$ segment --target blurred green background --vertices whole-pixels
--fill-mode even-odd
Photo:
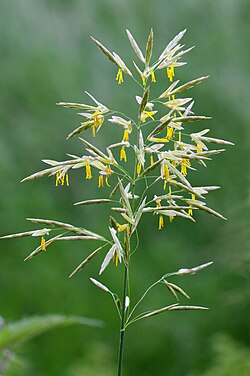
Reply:
[[[0,0],[0,74],[1,90],[0,113],[1,134],[0,143],[1,196],[0,205],[1,235],[35,228],[25,221],[26,217],[48,218],[71,222],[103,233],[108,214],[108,209],[73,207],[74,202],[99,196],[100,192],[77,171],[70,179],[71,186],[55,188],[53,178],[20,184],[20,179],[42,168],[41,158],[64,159],[67,152],[81,155],[84,146],[76,139],[65,142],[66,135],[80,123],[75,112],[56,107],[55,103],[60,100],[86,102],[85,89],[107,105],[135,116],[134,94],[140,94],[126,76],[125,84],[117,86],[115,80],[116,70],[96,48],[88,37],[92,35],[122,56],[128,64],[134,56],[125,33],[127,27],[141,44],[145,44],[151,25],[155,32],[155,58],[172,37],[184,28],[189,29],[184,39],[186,46],[195,44],[196,48],[187,56],[188,65],[176,71],[182,82],[207,74],[211,76],[207,82],[190,92],[196,101],[195,113],[214,117],[209,124],[213,136],[228,139],[236,144],[195,175],[197,185],[220,185],[223,189],[209,195],[208,204],[228,217],[228,223],[200,212],[195,224],[180,220],[158,233],[156,219],[147,216],[141,225],[142,239],[132,267],[132,292],[137,297],[149,285],[166,272],[194,266],[212,260],[215,265],[195,276],[177,280],[192,296],[191,304],[210,306],[209,312],[174,312],[143,321],[129,330],[127,336],[124,375],[213,376],[250,375],[250,318],[249,194],[249,130],[250,4],[249,0],[180,0],[176,1],[162,0]],[[36,239],[18,239],[10,241],[2,241],[0,245],[0,313],[7,321],[36,314],[57,313],[80,315],[103,319],[106,323],[105,329],[77,328],[61,329],[39,337],[18,350],[23,365],[11,375],[62,376],[110,376],[115,374],[118,323],[112,303],[106,295],[89,282],[89,277],[97,277],[102,257],[97,259],[74,278],[69,280],[68,275],[94,247],[89,243],[59,243],[48,251],[27,263],[23,262],[24,257],[36,247]],[[146,307],[159,307],[170,302],[165,290],[159,287],[149,296]],[[99,280],[120,292],[120,271],[112,267]],[[100,145],[107,145],[114,136],[113,130],[101,133]],[[160,93],[166,88],[167,81],[161,81]]]

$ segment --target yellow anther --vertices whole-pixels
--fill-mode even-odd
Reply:
[[[137,175],[139,176],[140,175],[142,166],[140,162],[138,162],[137,167]]]
[[[165,164],[164,166],[163,173],[164,180],[168,180],[169,178],[169,170],[168,165]]]
[[[124,160],[126,163],[127,159],[126,152],[124,147],[122,147],[120,153],[120,160]]]
[[[156,201],[157,203],[156,207],[158,208],[161,207],[161,200],[159,199]],[[158,212],[157,211],[158,210],[153,211],[153,215],[154,215]]]
[[[116,268],[118,266],[119,262],[119,258],[117,252],[116,253],[115,258],[115,262]]]
[[[46,251],[46,242],[44,237],[42,237],[41,239],[41,243],[40,247],[41,245],[41,250],[44,251]]]
[[[153,165],[154,161],[153,155],[151,155],[150,158],[150,164]]]
[[[91,179],[92,177],[91,167],[88,161],[86,163],[86,179]]]
[[[69,186],[69,179],[68,174],[66,174],[60,170],[56,173],[56,179],[55,184],[56,186],[60,185],[64,185],[64,184],[66,180],[66,185]]]
[[[109,187],[110,187],[109,182],[109,178],[111,175],[111,168],[109,164],[105,169],[106,174],[105,181],[106,185]]]
[[[174,219],[174,216],[169,216],[169,220],[171,224]]]
[[[192,206],[190,204],[190,207],[188,211],[188,215],[192,216],[193,214]],[[195,194],[191,194],[191,199],[193,200],[197,199],[196,198]]]
[[[107,175],[108,177],[111,176],[111,168],[109,164],[106,169]]]
[[[118,82],[118,84],[120,84],[124,82],[123,77],[123,73],[121,69],[119,69],[117,74],[116,79]]]
[[[69,186],[69,178],[68,174],[65,175],[66,181],[66,185]]]
[[[95,137],[96,133],[96,129],[99,125],[101,126],[103,124],[104,120],[104,116],[101,115],[100,116],[98,111],[97,111],[92,114],[90,118],[92,122],[92,136]]]
[[[153,114],[154,116],[154,111],[144,111],[145,114],[149,116],[147,117],[150,117],[153,121],[154,119]]]
[[[187,174],[187,166],[185,164],[181,164],[181,175],[182,173],[185,177]]]
[[[124,224],[122,225],[118,223],[117,224],[117,230],[118,232],[122,232],[129,227],[128,224]]]
[[[153,71],[151,74],[151,80],[154,84],[156,81],[155,73]]]
[[[181,168],[181,172],[185,177],[187,174],[187,167],[191,167],[189,166],[191,165],[189,159],[184,159],[186,158],[182,159]]]
[[[99,119],[97,114],[95,114],[94,117],[94,125],[96,128],[99,124]]]
[[[169,170],[168,165],[165,164],[163,168],[163,172],[164,186],[163,185],[164,190],[165,190],[167,186],[167,182],[169,178]]]
[[[106,176],[105,181],[106,185],[110,187],[110,185],[108,179],[111,175],[111,169],[110,165],[108,165],[105,170],[106,170]]]
[[[92,136],[95,137],[96,133],[95,125],[93,122],[92,127]]]
[[[104,180],[103,175],[99,175],[98,183],[98,187],[103,187],[104,185]]]
[[[167,67],[167,74],[170,81],[171,83],[173,80],[173,78],[175,74],[174,70],[174,66],[172,65],[169,67]]]
[[[142,123],[146,123],[145,122],[147,118],[152,118],[150,119],[154,120],[154,117],[153,116],[155,112],[153,111],[148,111],[144,110],[142,114],[143,116],[141,118]]]
[[[59,173],[58,171],[56,174],[56,180],[55,185],[58,186],[60,184]]]
[[[106,176],[105,181],[106,184],[109,188],[110,186],[108,179],[110,177]]]
[[[167,134],[166,137],[169,142],[173,137],[174,133],[174,129],[171,127],[170,126],[167,130]]]
[[[158,228],[159,230],[163,228],[164,226],[164,220],[162,215],[160,215],[159,220],[159,224]]]
[[[197,153],[199,153],[203,151],[202,147],[198,144],[197,145]]]
[[[128,129],[125,129],[124,132],[123,137],[123,141],[128,141],[129,139],[129,133]]]

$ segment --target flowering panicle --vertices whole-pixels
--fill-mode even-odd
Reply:
[[[108,124],[121,129],[119,139],[113,140],[105,149],[101,150],[85,138],[79,137],[81,143],[84,148],[84,156],[69,155],[65,161],[43,160],[48,167],[27,177],[21,181],[27,181],[47,176],[55,178],[55,185],[68,186],[71,170],[82,169],[86,179],[90,180],[96,173],[96,183],[99,188],[106,187],[102,192],[109,191],[108,198],[97,198],[77,202],[76,205],[108,205],[111,212],[108,238],[79,226],[53,220],[29,218],[31,222],[50,227],[2,237],[9,238],[31,236],[40,237],[40,244],[27,256],[27,260],[46,250],[57,241],[90,240],[98,241],[102,244],[87,256],[76,268],[70,276],[78,272],[108,247],[107,251],[100,266],[101,275],[112,261],[117,267],[122,263],[127,271],[135,250],[131,250],[131,240],[135,235],[138,243],[141,218],[146,214],[156,215],[158,219],[158,229],[168,228],[169,223],[180,218],[195,222],[197,210],[225,219],[223,215],[206,205],[206,195],[211,191],[218,189],[218,186],[193,186],[192,177],[199,167],[205,167],[212,157],[224,151],[224,145],[233,145],[231,142],[207,136],[209,129],[196,131],[196,122],[206,121],[211,118],[194,114],[194,100],[184,92],[207,80],[208,76],[203,76],[184,83],[176,79],[178,68],[187,64],[181,60],[193,47],[185,49],[180,42],[187,30],[182,31],[171,40],[157,59],[152,62],[154,38],[153,30],[150,31],[144,53],[127,29],[129,41],[140,63],[132,62],[135,68],[132,72],[118,54],[112,53],[102,44],[92,37],[94,42],[102,52],[117,68],[116,79],[119,84],[123,83],[125,76],[132,78],[138,85],[140,92],[135,96],[138,106],[138,114],[136,119],[132,119],[128,116],[118,111],[111,110],[87,92],[94,104],[63,102],[56,103],[62,107],[75,109],[84,121],[66,137],[69,138],[82,133],[98,137]],[[121,333],[131,323],[169,310],[186,309],[206,309],[198,306],[180,306],[178,300],[175,304],[134,317],[134,312],[142,299],[130,310],[130,297],[125,295],[121,306],[119,298],[100,282],[91,279],[96,286],[111,294],[122,322]],[[157,283],[164,284],[175,299],[180,294],[190,298],[181,288],[167,281],[171,276],[193,273],[211,264],[207,263],[199,267],[181,269],[177,272],[165,274]],[[159,70],[167,71],[165,78],[165,91],[154,98],[150,97],[150,85],[154,85],[157,92]],[[210,148],[211,145],[222,145],[222,148]],[[50,236],[51,231],[57,231],[54,236]],[[51,237],[45,241],[45,234]],[[128,284],[126,279],[125,290]]]

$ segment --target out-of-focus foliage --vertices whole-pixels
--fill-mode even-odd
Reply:
[[[23,376],[27,375],[28,369],[28,363],[18,356],[13,352],[8,351],[7,349],[2,355],[0,359],[0,369],[1,375],[8,376]]]
[[[199,372],[191,375],[198,376],[233,376],[237,375],[248,376],[250,373],[250,348],[246,347],[234,340],[227,336],[218,334],[213,338],[212,345],[214,356],[213,360],[208,368],[205,372]]]
[[[95,326],[101,327],[100,323],[96,320],[90,320],[85,318],[77,317],[70,317],[59,315],[46,315],[48,316],[34,317],[28,318],[12,323],[4,325],[0,328],[0,351],[14,347],[27,341],[34,337],[54,328],[58,327],[62,327],[69,326],[75,324]]]
[[[14,1],[2,0],[0,7],[0,46],[1,50],[0,71],[1,92],[0,111],[1,132],[0,147],[1,191],[0,207],[1,235],[25,230],[25,217],[56,218],[81,225],[88,221],[89,227],[102,232],[102,222],[106,221],[105,208],[73,207],[73,203],[89,198],[90,186],[83,177],[72,176],[69,189],[54,188],[52,181],[41,180],[35,183],[18,183],[22,178],[42,167],[40,160],[45,157],[63,159],[67,151],[82,153],[82,144],[74,141],[62,141],[73,128],[78,126],[75,114],[56,107],[55,103],[61,100],[81,101],[84,90],[90,91],[109,106],[122,109],[126,106],[128,112],[135,116],[136,104],[127,101],[136,88],[128,80],[118,87],[115,80],[116,70],[98,52],[88,36],[101,37],[110,50],[119,45],[119,51],[124,58],[132,53],[125,31],[126,27],[137,36],[138,43],[146,43],[145,36],[153,26],[159,48],[164,48],[164,42],[187,26],[186,45],[195,41],[196,47],[189,55],[187,68],[179,71],[181,83],[205,74],[210,74],[210,80],[192,92],[197,100],[196,111],[213,117],[209,125],[218,137],[230,140],[237,145],[208,166],[212,178],[201,170],[196,184],[213,183],[224,188],[210,195],[210,203],[230,220],[226,223],[201,213],[196,224],[179,222],[156,235],[145,219],[142,225],[145,229],[131,277],[133,293],[139,297],[141,290],[166,272],[214,260],[214,266],[203,272],[198,281],[191,276],[187,278],[187,292],[192,292],[192,305],[197,303],[212,307],[207,313],[191,312],[171,312],[163,317],[152,318],[127,332],[126,373],[131,376],[161,374],[168,372],[169,376],[187,375],[198,369],[208,369],[213,362],[214,355],[209,348],[210,338],[217,332],[226,332],[249,347],[250,330],[248,317],[250,313],[249,200],[249,106],[248,102],[250,51],[247,47],[250,36],[250,5],[248,0],[201,1],[197,0],[169,2],[162,0],[151,2],[147,0],[70,1],[20,0]],[[69,281],[67,273],[86,257],[91,249],[79,244],[65,245],[59,244],[50,252],[24,264],[23,258],[32,250],[30,240],[10,242],[2,241],[0,252],[0,314],[11,319],[31,315],[55,312],[99,318],[108,322],[104,329],[74,328],[52,332],[25,345],[19,354],[30,361],[25,375],[50,376],[69,376],[80,367],[90,367],[89,352],[99,341],[107,347],[93,361],[97,366],[108,357],[111,370],[116,361],[114,333],[119,322],[113,322],[114,313],[112,303],[89,283],[89,277],[95,277],[99,267],[90,264],[85,271]],[[167,295],[164,289],[158,288],[145,304],[157,307]],[[103,282],[112,288],[119,289],[115,267]],[[162,83],[162,93],[167,87],[167,78]],[[104,374],[93,366],[96,376]],[[98,190],[94,191],[91,183],[91,192],[96,198]],[[109,134],[102,144],[108,143]]]
[[[80,325],[101,326],[101,322],[80,317],[57,315],[45,315],[43,316],[31,317],[14,322],[5,324],[2,318],[0,317],[1,322],[0,329],[0,374],[5,374],[8,372],[14,372],[15,368],[23,364],[18,359],[16,355],[13,351],[17,346],[26,342],[37,336],[55,328],[65,327],[76,324]]]
[[[84,360],[80,360],[71,366],[70,366],[67,374],[70,376],[86,375],[91,376],[100,375],[111,376],[115,375],[116,370],[116,366],[112,360],[110,353],[110,349],[103,343],[97,342],[93,342],[90,347],[87,351]]]

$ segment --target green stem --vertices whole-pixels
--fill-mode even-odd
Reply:
[[[123,362],[124,344],[126,325],[126,297],[128,292],[130,299],[130,288],[129,267],[129,263],[131,254],[130,253],[130,237],[128,234],[127,239],[127,252],[126,256],[125,267],[123,287],[123,293],[121,313],[120,337],[119,347],[118,360],[117,376],[122,376]],[[134,172],[133,181],[131,178],[132,188],[132,207],[134,213],[135,207],[135,198],[134,198],[136,179],[136,174],[137,158],[135,154],[134,167]],[[137,148],[139,143],[139,139],[140,121],[136,127],[138,131],[137,134]]]
[[[119,350],[118,357],[118,361],[117,376],[121,376],[122,374],[123,355],[124,351],[124,347],[125,327],[125,323],[126,309],[125,305],[127,292],[128,272],[128,267],[125,265],[124,281],[123,290],[122,308],[121,315],[120,337]]]

